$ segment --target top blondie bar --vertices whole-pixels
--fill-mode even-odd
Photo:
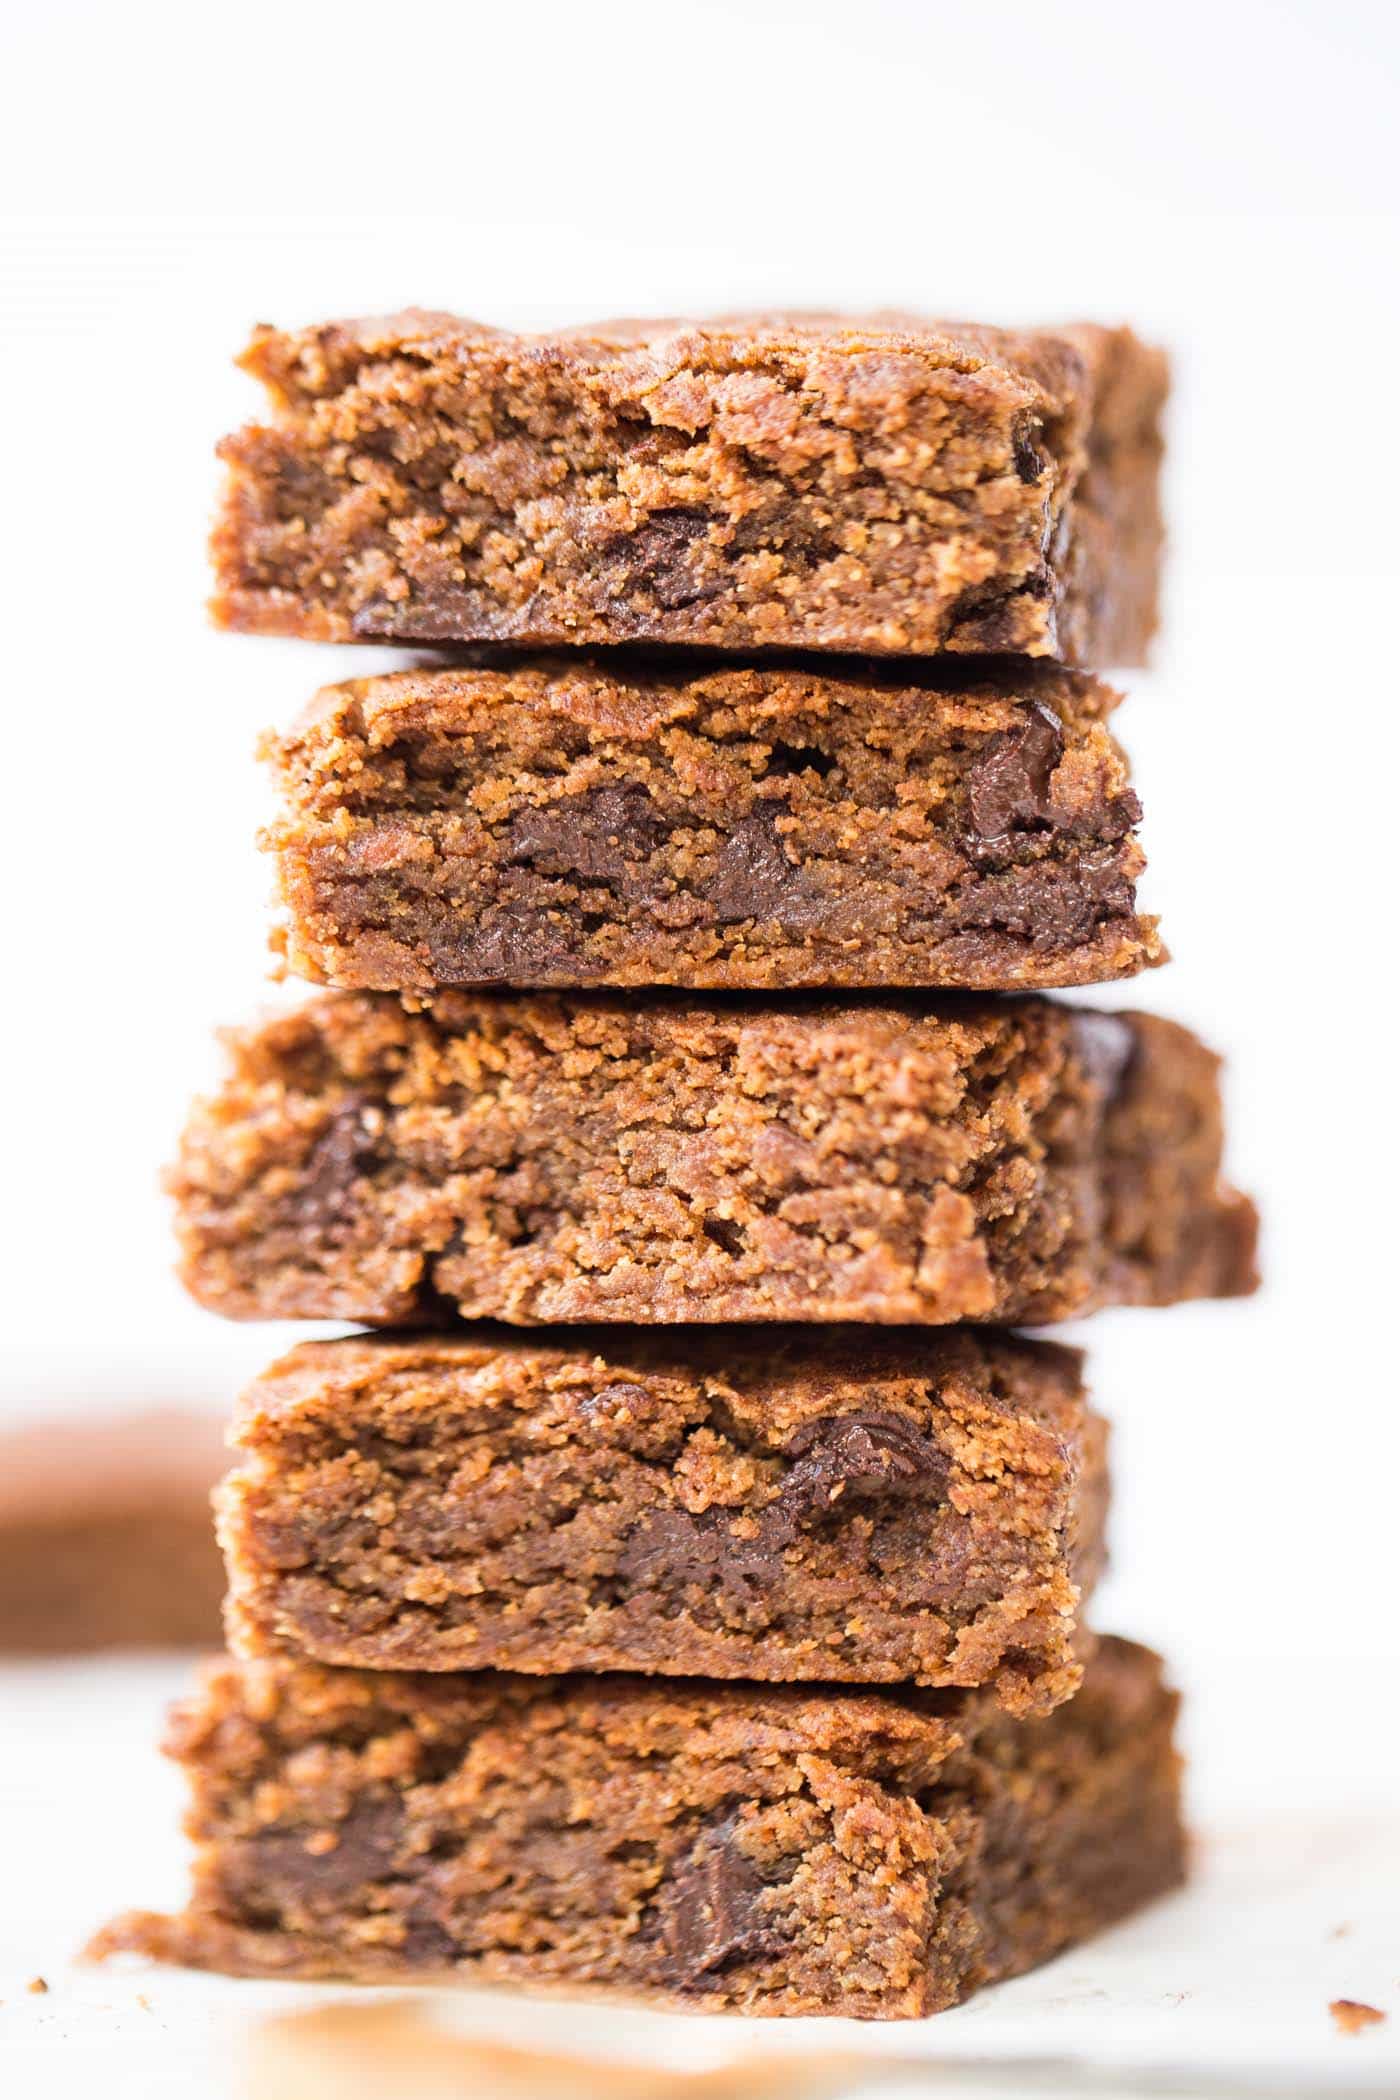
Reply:
[[[1161,538],[1158,483],[1166,359],[1125,330],[1085,324],[1021,333],[884,313],[867,319],[812,315],[615,323],[539,336],[508,333],[447,314],[414,311],[287,332],[260,326],[241,362],[269,388],[273,418],[223,442],[228,479],[213,539],[216,621],[229,628],[318,639],[843,651],[869,655],[1024,654],[1103,668],[1141,664],[1155,626]]]

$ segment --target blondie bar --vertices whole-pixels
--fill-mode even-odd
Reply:
[[[707,1001],[451,992],[413,1013],[388,994],[328,993],[231,1040],[232,1071],[221,1092],[196,1106],[172,1177],[186,1282],[202,1303],[231,1317],[343,1319],[372,1325],[424,1323],[447,1313],[531,1323],[558,1321],[1053,1322],[1107,1303],[1158,1304],[1251,1288],[1254,1211],[1220,1180],[1221,1118],[1216,1059],[1185,1031],[1155,1017],[1093,1014],[1034,998],[755,1003],[720,994]]]
[[[274,1662],[213,1665],[200,1692],[175,1718],[168,1746],[192,1782],[191,1834],[198,1846],[193,1899],[182,1916],[129,1915],[100,1935],[93,1952],[127,1951],[238,1974],[400,1981],[430,1977],[663,1995],[691,2006],[749,2013],[911,2017],[937,2011],[1098,1931],[1180,1882],[1184,1868],[1171,1697],[1149,1652],[1111,1639],[1101,1645],[1078,1696],[1043,1720],[1014,1721],[979,1693],[805,1690],[625,1678],[411,1675]]]
[[[543,336],[515,335],[444,314],[412,311],[288,332],[258,328],[242,361],[269,389],[273,420],[226,440],[227,490],[214,538],[216,617],[229,627],[331,640],[498,641],[537,646],[637,643],[838,650],[872,654],[1023,653],[1106,667],[1140,662],[1155,624],[1161,533],[1157,483],[1166,361],[1127,332],[1088,325],[1020,333],[890,315],[854,319],[819,315],[622,323]]]
[[[619,1671],[748,1679],[989,1685],[1012,1711],[1049,1709],[1080,1682],[1078,1604],[1101,1566],[1107,1488],[1104,1423],[1086,1407],[1078,1353],[988,1330],[781,1330],[577,1331],[540,1343],[502,1330],[305,1343],[271,1368],[243,1397],[234,1428],[240,1462],[219,1492],[220,1531],[230,1574],[229,1636],[240,1653],[283,1652],[328,1663],[427,1670]]]
[[[623,660],[528,660],[402,673],[327,689],[290,734],[266,740],[284,810],[264,841],[277,855],[289,963],[300,975],[350,988],[423,991],[460,986],[898,987],[1045,988],[1125,977],[1162,959],[1155,921],[1136,912],[1138,802],[1106,721],[1118,696],[1094,679],[1043,664],[837,672],[793,665],[683,669]]]
[[[0,1656],[86,1653],[115,1648],[211,1647],[218,1641],[225,1574],[211,1534],[210,1495],[227,1461],[221,1422],[212,1414],[171,1408],[116,1415],[83,1413],[32,1421],[0,1435]]]

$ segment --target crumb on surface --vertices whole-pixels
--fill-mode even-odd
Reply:
[[[31,1995],[43,1995],[48,1993],[49,1986],[45,1978],[41,1975],[35,1975],[29,1981],[26,1988]]]
[[[1339,2030],[1346,2034],[1356,2034],[1373,2025],[1383,2022],[1387,2016],[1384,2012],[1364,2002],[1342,1998],[1331,2001],[1329,2009]]]

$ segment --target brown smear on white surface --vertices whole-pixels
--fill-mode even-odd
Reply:
[[[758,2053],[721,2068],[696,2072],[518,2047],[446,2030],[435,2023],[423,2001],[405,2003],[329,2004],[262,2023],[251,2040],[245,2090],[250,2100],[407,2100],[565,2100],[824,2100],[849,2086],[858,2073],[851,2060],[836,2056],[789,2059]]]

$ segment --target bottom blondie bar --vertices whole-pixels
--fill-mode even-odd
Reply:
[[[176,1712],[168,1747],[192,1779],[191,1833],[199,1845],[193,1901],[180,1917],[132,1914],[106,1930],[95,1952],[130,1951],[231,1973],[391,1981],[448,1975],[477,1982],[598,1987],[748,2013],[913,2017],[939,2010],[1098,1931],[1179,1882],[1184,1871],[1171,1695],[1150,1652],[1111,1638],[1100,1644],[1078,1696],[1043,1720],[1013,1721],[983,1693],[808,1690],[638,1679],[395,1674],[269,1661],[212,1665],[196,1698]]]

